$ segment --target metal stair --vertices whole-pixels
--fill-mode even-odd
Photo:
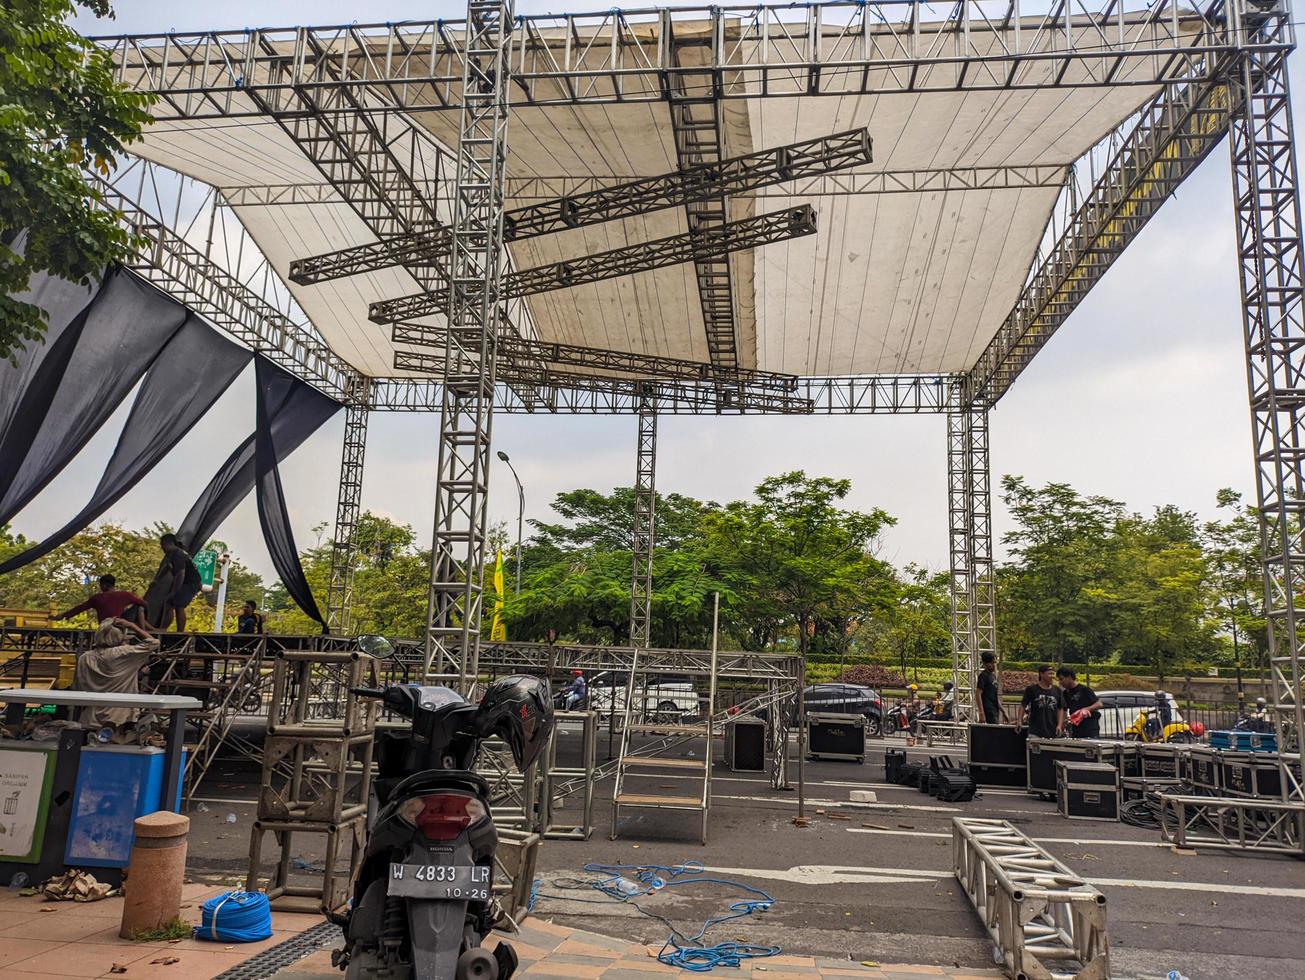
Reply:
[[[717,728],[715,713],[717,662],[717,648],[714,627],[708,699],[701,722],[694,724],[670,724],[636,721],[635,692],[639,652],[636,648],[627,681],[626,700],[613,795],[612,841],[617,839],[622,810],[632,808],[661,810],[696,811],[701,813],[701,843],[706,843],[711,794],[711,751],[713,735]],[[645,783],[670,775],[698,777],[702,780],[693,793],[667,793],[663,790],[651,791]],[[675,758],[654,754],[699,738],[705,739],[705,745],[700,758]],[[631,742],[634,735],[656,735],[653,747],[644,745],[633,749]]]

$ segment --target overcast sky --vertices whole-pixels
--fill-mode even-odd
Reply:
[[[1212,516],[1215,491],[1224,486],[1254,492],[1228,156],[1225,144],[1188,180],[1023,374],[992,415],[993,486],[1002,474],[1021,474],[1032,482],[1062,481],[1144,511],[1166,502]],[[722,501],[744,497],[765,476],[794,468],[853,480],[852,507],[882,506],[899,521],[885,538],[886,559],[946,567],[945,427],[941,416],[842,418],[662,418],[659,431],[658,489]],[[579,486],[607,489],[633,482],[635,418],[500,416],[494,420],[494,446],[510,454],[527,490],[527,517],[547,517],[555,493]],[[265,3],[231,0],[217,6],[120,1],[117,23],[78,22],[87,34],[256,26],[275,18],[275,25],[461,16],[461,4],[401,2],[366,4],[320,0]],[[252,378],[246,374],[178,451],[105,516],[136,528],[157,519],[177,524],[217,465],[253,424]],[[375,413],[368,438],[364,507],[409,524],[429,541],[436,416]],[[313,544],[313,526],[333,521],[342,421],[336,418],[283,465],[283,477],[300,546]],[[14,522],[19,530],[38,538],[80,507],[102,470],[125,408],[69,470]],[[270,574],[252,499],[241,506],[220,531],[243,562]],[[506,467],[496,464],[492,477],[491,518],[516,523],[516,491]],[[518,12],[608,8],[610,3],[558,2],[554,4],[519,2]],[[1009,526],[999,502],[995,502],[997,534]]]

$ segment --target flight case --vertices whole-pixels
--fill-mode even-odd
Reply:
[[[1056,760],[1058,807],[1061,815],[1069,818],[1117,821],[1119,812],[1119,774],[1115,766],[1108,763],[1090,763],[1066,760]]]
[[[825,760],[849,760],[863,763],[865,755],[865,716],[856,714],[812,713],[807,715],[807,752],[809,758]]]
[[[969,729],[967,760],[970,774],[977,785],[1024,787],[1026,783],[1026,732],[1009,725],[985,724],[970,724]]]

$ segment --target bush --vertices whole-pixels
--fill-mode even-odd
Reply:
[[[1152,690],[1154,685],[1130,673],[1108,673],[1095,678],[1094,681],[1095,687],[1105,690]]]
[[[860,685],[878,689],[891,687],[896,688],[903,688],[907,682],[899,671],[876,664],[859,664],[846,669],[838,679],[844,683]]]
[[[1037,674],[1031,671],[1009,670],[1004,670],[1000,672],[1001,691],[1005,694],[1020,694],[1028,686],[1037,682]]]

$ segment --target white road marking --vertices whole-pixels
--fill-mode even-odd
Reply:
[[[1042,844],[1049,843],[1069,844],[1083,846],[1093,845],[1102,846],[1132,846],[1156,848],[1167,848],[1172,845],[1161,841],[1065,838],[1053,837],[1033,837],[1034,842]],[[862,828],[848,827],[848,832],[873,835],[935,838],[950,840],[952,835],[948,833],[927,832],[902,830]]]
[[[845,800],[813,799],[807,798],[806,806],[834,810],[854,809],[902,810],[920,812],[957,813],[962,812],[959,807],[929,805],[900,802],[882,802],[868,803],[852,802]],[[748,796],[713,794],[713,799],[721,800],[774,803],[797,807],[796,793],[781,796]],[[987,807],[984,813],[1019,814],[1027,814],[1035,816],[1047,816],[1047,811],[1015,809],[1003,807]]]
[[[922,869],[806,865],[780,869],[758,869],[710,867],[705,870],[718,874],[811,885],[874,883],[882,879],[920,883],[943,880],[954,880],[953,872]],[[1294,888],[1157,880],[1086,878],[1089,883],[1102,888],[1130,888],[1187,891],[1254,896],[1305,899],[1305,888]]]

